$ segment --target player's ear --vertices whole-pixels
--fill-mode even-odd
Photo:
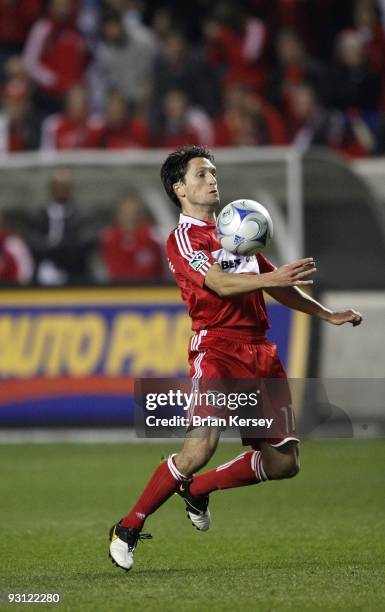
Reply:
[[[175,183],[174,182],[173,187],[174,191],[178,197],[182,198],[185,197],[185,186],[183,182],[181,181],[179,181]]]

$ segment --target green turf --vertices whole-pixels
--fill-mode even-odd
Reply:
[[[136,444],[118,445],[21,445],[0,447],[1,489],[0,592],[59,592],[64,598],[61,610],[139,611],[250,610],[385,610],[385,533],[384,490],[385,444],[384,440],[370,441],[339,440],[302,443],[302,471],[295,479],[216,493],[211,496],[213,526],[209,533],[198,533],[185,518],[182,501],[175,496],[148,521],[146,528],[153,533],[154,539],[137,546],[135,568],[128,574],[114,567],[107,558],[107,535],[110,525],[129,509],[161,455],[172,449],[166,445]],[[239,452],[239,446],[225,444],[217,450],[216,463],[227,460]],[[31,606],[13,606],[7,609],[31,609]]]

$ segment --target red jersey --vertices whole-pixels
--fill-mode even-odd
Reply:
[[[222,330],[228,334],[253,336],[262,335],[269,326],[268,319],[262,290],[258,290],[245,294],[228,297],[221,297],[204,285],[206,272],[214,264],[219,264],[224,272],[255,274],[273,271],[276,267],[261,254],[246,256],[232,254],[222,247],[217,237],[215,223],[209,223],[181,214],[179,224],[171,233],[167,242],[167,252],[170,268],[180,288],[183,301],[186,303],[192,322],[192,329],[196,332],[203,330]]]
[[[35,23],[29,33],[24,50],[24,58],[27,71],[40,88],[54,96],[64,96],[71,87],[82,82],[89,58],[89,53],[85,37],[72,26],[71,22],[60,24],[49,18],[42,18]]]
[[[109,274],[111,281],[150,281],[161,280],[163,273],[163,256],[161,248],[159,244],[152,235],[152,228],[148,223],[144,223],[133,233],[127,232],[117,225],[107,227],[103,233],[101,245],[103,258]]]
[[[83,118],[74,120],[64,113],[51,115],[46,118],[42,125],[42,137],[41,148],[45,150],[60,150],[96,148],[100,146],[100,141],[104,127],[103,119],[98,114],[90,115]]]
[[[7,240],[10,235],[6,232],[0,229],[0,283],[16,283],[18,280],[18,268],[17,261],[13,253],[8,249],[7,244]]]

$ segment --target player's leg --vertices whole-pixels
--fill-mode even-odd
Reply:
[[[297,435],[295,429],[295,417],[283,419],[283,433],[279,427],[278,433],[282,437],[270,440],[242,438],[245,445],[252,445],[253,450],[244,452],[230,461],[211,470],[195,475],[189,487],[189,493],[197,498],[207,498],[208,494],[215,490],[240,487],[259,483],[270,479],[274,480],[293,477],[299,472],[299,456]],[[269,387],[265,414],[281,422],[283,417],[281,406],[285,407],[284,415],[291,414],[291,397],[284,370],[276,354],[276,347],[270,344],[255,347],[258,355],[258,368],[265,367],[262,371],[258,370],[258,377],[270,375],[275,379]],[[245,360],[249,356],[244,352]]]
[[[299,472],[299,450],[297,441],[290,441],[278,447],[271,446],[267,441],[260,440],[257,447],[251,451],[246,451],[228,462],[213,469],[194,476],[190,489],[191,494],[195,496],[205,496],[216,490],[240,487],[259,483],[264,481],[291,478]]]
[[[178,455],[171,455],[157,467],[138,500],[130,512],[113,527],[110,532],[110,557],[115,564],[127,570],[131,569],[133,562],[133,554],[138,540],[142,537],[141,530],[147,517],[154,512],[177,490],[179,485],[183,483],[187,484],[190,476],[194,471],[199,469],[208,462],[214,452],[217,445],[220,433],[217,429],[199,428],[188,433],[182,449]],[[209,516],[206,509],[197,520],[201,525],[200,529],[208,529]],[[182,473],[182,469],[187,471]]]
[[[241,487],[259,483],[268,479],[262,460],[262,454],[260,450],[255,449],[250,451],[245,451],[239,455],[225,463],[203,473],[195,475],[190,485],[190,493],[195,496],[206,496],[210,493],[216,490]]]
[[[259,446],[261,451],[263,466],[268,479],[271,480],[275,480],[291,478],[298,474],[300,468],[299,457],[299,447],[297,441],[290,441],[280,446],[274,446],[266,441],[260,441]]]
[[[222,382],[230,378],[234,369],[234,361],[231,356],[234,352],[234,343],[229,344],[225,338],[211,338],[200,334],[192,338],[189,351],[190,373],[194,391],[203,396],[207,393],[213,393],[213,389],[222,393],[226,388]],[[181,472],[191,477],[208,462],[214,453],[220,437],[220,430],[214,426],[205,428],[195,428],[191,430],[186,438],[183,449],[175,458],[176,464]],[[209,499],[207,495],[193,494],[190,488],[191,482],[187,481],[180,484],[177,492],[184,499],[188,515],[193,525],[202,532],[210,528],[211,518],[208,507]],[[189,410],[188,416],[191,424],[195,415],[204,418],[209,416],[215,417],[227,416],[224,408],[223,415],[217,407],[207,403],[207,397],[201,404],[201,395]],[[206,432],[202,440],[202,431]]]
[[[215,427],[200,427],[193,429],[187,433],[183,447],[179,453],[174,456],[175,466],[184,474],[189,477],[208,463],[215,451],[220,437],[220,430]]]
[[[278,373],[282,377],[272,380],[265,392],[263,409],[265,415],[273,419],[276,424],[275,432],[279,437],[266,440],[246,437],[242,437],[243,444],[252,446],[253,450],[244,452],[234,459],[222,465],[194,477],[190,490],[193,495],[200,496],[207,496],[210,492],[220,489],[233,488],[259,483],[263,481],[289,478],[295,476],[299,470],[299,460],[298,441],[294,416],[292,411],[290,390],[282,366],[273,353],[274,373]],[[266,346],[268,352],[271,346]],[[281,407],[286,408],[283,412]]]
[[[197,471],[206,465],[214,453],[216,449],[220,436],[220,430],[217,428],[196,428],[188,432],[184,445],[181,451],[175,458],[175,463],[180,470],[189,475],[190,479],[180,483],[177,492],[185,500],[187,514],[194,527],[201,531],[206,531],[210,528],[211,522],[211,515],[208,507],[209,499],[207,495],[199,496],[193,495],[190,490],[191,476]]]
[[[203,379],[203,383],[210,388],[217,381],[219,391],[228,390],[228,381],[241,380],[252,380],[255,376],[255,356],[249,345],[245,345],[225,338],[217,338],[211,347],[209,338],[205,337],[201,343],[206,352],[201,367],[207,380]],[[208,494],[215,490],[256,484],[267,479],[261,461],[261,451],[256,449],[251,451],[246,451],[222,465],[201,474],[195,474],[189,488],[190,494],[196,498],[196,503],[199,504],[199,498],[208,500]],[[245,388],[241,384],[242,392]]]
[[[177,489],[179,483],[187,481],[193,473],[205,465],[210,459],[216,448],[220,433],[218,429],[201,427],[188,432],[185,439],[182,450],[177,454],[171,455],[157,467],[138,500],[127,516],[120,521],[121,525],[138,529],[142,528],[147,517],[158,509]]]

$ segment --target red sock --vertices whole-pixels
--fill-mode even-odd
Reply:
[[[175,492],[178,482],[186,479],[177,469],[173,460],[174,455],[170,455],[168,459],[162,462],[157,468],[150,479],[137,502],[130,512],[120,523],[123,526],[141,529],[148,515],[154,512]]]
[[[190,486],[190,492],[195,496],[201,496],[206,495],[215,490],[221,489],[234,488],[258,483],[268,479],[263,468],[261,455],[261,451],[246,451],[234,459],[218,467],[195,476]]]

